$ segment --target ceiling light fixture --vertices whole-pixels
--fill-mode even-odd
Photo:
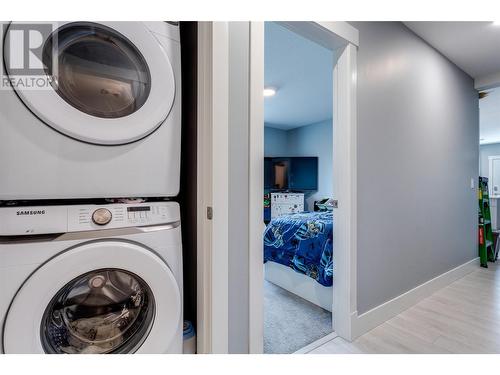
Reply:
[[[275,95],[276,93],[276,89],[272,88],[268,87],[270,88],[264,88],[263,93],[264,97],[270,97]]]

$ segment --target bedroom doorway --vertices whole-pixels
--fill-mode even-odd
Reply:
[[[285,352],[305,353],[338,335],[350,341],[356,332],[356,161],[356,61],[358,41],[358,31],[346,22],[280,22],[264,23],[252,22],[250,36],[250,75],[251,79],[250,98],[250,261],[250,312],[250,353]],[[330,191],[320,191],[320,170],[326,156],[316,155],[318,150],[305,151],[289,132],[301,133],[300,129],[285,129],[285,137],[272,122],[267,103],[285,93],[285,82],[269,80],[266,64],[266,31],[270,29],[282,34],[289,33],[294,37],[328,51],[330,55],[330,77],[325,78],[332,88],[330,134],[312,136],[317,142],[330,141],[331,159],[329,167]],[[320,331],[317,337],[307,336],[300,344],[294,335],[321,321],[320,315],[310,314],[288,314],[286,322],[280,322],[280,311],[297,309],[293,302],[283,309],[275,308],[279,301],[278,295],[288,295],[288,300],[301,301],[323,313],[328,330]],[[310,212],[291,219],[289,224],[297,234],[292,240],[295,253],[287,255],[278,247],[286,242],[283,227],[278,219],[273,223],[272,201],[276,204],[274,215],[293,209]],[[274,321],[282,330],[276,338],[281,341],[293,341],[293,345],[276,349],[271,348],[266,330],[270,330],[269,318],[274,309]],[[312,244],[306,242],[322,231],[324,240],[314,244],[326,249],[331,238],[333,267],[328,267],[328,252],[308,258]],[[311,108],[318,104],[309,90],[304,98],[288,109],[279,107],[275,113],[293,114],[299,107]],[[308,58],[309,51],[297,56],[293,62],[298,64]],[[287,62],[280,65],[277,70],[288,70],[293,63]],[[267,218],[268,226],[263,221],[263,194]],[[311,133],[306,132],[298,137],[301,143]],[[301,249],[297,243],[302,241],[308,249]],[[284,152],[275,152],[284,144],[286,148]],[[291,49],[283,40],[279,45]],[[333,233],[331,237],[327,234],[329,225]],[[272,247],[265,250],[264,241]],[[306,215],[319,215],[312,220]],[[282,221],[287,222],[285,214]]]
[[[263,233],[266,226],[263,222],[264,166],[264,22],[248,22],[248,33],[237,46],[247,46],[247,54],[238,55],[243,61],[232,66],[242,69],[243,74],[236,74],[242,81],[228,80],[229,51],[228,22],[199,22],[198,27],[198,122],[204,126],[198,126],[198,213],[197,230],[199,239],[197,248],[198,312],[198,353],[229,353],[228,292],[230,267],[228,261],[229,188],[228,169],[224,167],[229,165],[229,114],[237,114],[248,120],[248,150],[243,152],[247,155],[248,177],[248,205],[248,227],[248,258],[244,253],[240,260],[243,267],[241,280],[248,281],[248,297],[242,293],[239,306],[249,318],[246,323],[244,316],[238,321],[238,328],[248,332],[244,339],[242,352],[263,353],[264,333],[263,295],[264,290]],[[333,302],[335,334],[347,340],[353,339],[363,326],[357,315],[356,276],[356,126],[356,98],[358,31],[347,22],[293,22],[279,23],[298,34],[334,51],[333,83],[333,148],[334,192],[339,206],[333,210],[334,232],[333,238],[334,288]],[[229,82],[240,91],[238,98],[246,111],[230,102]],[[317,341],[301,351],[321,344]]]
[[[264,353],[275,354],[293,353],[333,332],[332,308],[333,304],[333,265],[332,261],[333,241],[333,91],[333,78],[334,52],[276,22],[265,22],[264,37],[264,199],[263,220],[266,226],[263,237],[264,255]]]

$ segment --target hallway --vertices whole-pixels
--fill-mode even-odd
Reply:
[[[480,268],[461,279],[444,288],[407,310],[350,343],[338,337],[312,350],[309,354],[338,354],[361,353],[399,354],[422,353],[455,353],[459,354],[478,353],[500,353],[500,269],[498,263],[489,263],[489,269]]]

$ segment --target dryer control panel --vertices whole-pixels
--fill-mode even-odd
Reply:
[[[11,236],[45,234],[62,233],[143,226],[158,225],[178,222],[180,218],[178,202],[146,202],[144,203],[122,203],[99,205],[42,206],[20,207],[0,207],[0,236]]]

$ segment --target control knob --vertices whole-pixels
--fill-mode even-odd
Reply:
[[[93,222],[98,225],[104,225],[108,224],[111,220],[112,218],[112,214],[108,209],[104,208],[99,208],[93,212],[92,217]]]

